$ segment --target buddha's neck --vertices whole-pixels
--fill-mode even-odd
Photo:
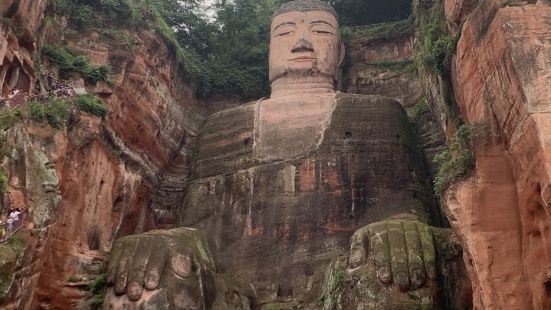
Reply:
[[[324,77],[308,77],[303,76],[299,77],[283,77],[276,80],[271,83],[271,94],[270,98],[274,98],[294,95],[317,94],[323,95],[324,94],[334,94],[335,91],[332,79]]]

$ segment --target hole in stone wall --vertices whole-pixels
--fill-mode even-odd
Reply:
[[[345,139],[350,139],[352,137],[352,133],[350,131],[346,131],[348,132],[345,132]]]
[[[549,299],[551,299],[551,275],[549,275],[547,280],[545,283],[544,281],[544,285],[546,296]]]
[[[310,265],[306,265],[304,269],[304,275],[308,277],[313,276],[314,273],[312,267]]]
[[[277,295],[279,297],[285,297],[292,296],[293,294],[294,289],[292,287],[288,286],[283,286],[281,283],[278,288]]]
[[[101,237],[100,231],[98,226],[94,226],[89,230],[88,235],[88,244],[89,250],[99,250],[100,245]]]
[[[122,207],[123,203],[123,198],[120,196],[118,196],[115,200],[113,206],[113,210],[111,210],[115,212],[118,211]]]
[[[247,138],[243,140],[244,145],[249,145],[251,141],[251,138]]]

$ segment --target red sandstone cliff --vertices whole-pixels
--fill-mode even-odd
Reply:
[[[111,75],[112,85],[100,82],[96,85],[85,84],[87,91],[98,94],[107,106],[108,114],[104,121],[100,117],[73,111],[68,127],[56,130],[48,125],[26,121],[20,122],[6,132],[7,146],[16,156],[5,158],[3,166],[8,171],[10,192],[19,193],[28,212],[28,229],[30,233],[25,254],[19,258],[12,285],[9,290],[9,308],[26,309],[46,308],[59,309],[83,308],[91,295],[85,289],[104,268],[106,255],[116,237],[170,224],[174,218],[174,211],[165,207],[178,198],[184,190],[188,158],[198,124],[203,117],[203,112],[195,98],[193,87],[184,82],[186,74],[162,39],[152,31],[131,32],[123,29],[133,42],[133,48],[104,38],[92,30],[77,34],[66,26],[66,20],[60,16],[43,22],[48,1],[13,1],[2,8],[14,10],[10,25],[2,26],[0,33],[0,84],[4,95],[14,89],[22,89],[29,93],[34,89],[39,73],[35,71],[39,48],[45,44],[66,44],[85,53],[95,65],[109,65],[114,69]],[[22,25],[25,31],[16,33],[13,29]],[[44,68],[55,72],[55,65]],[[74,80],[81,87],[85,81]]]
[[[447,191],[444,205],[453,227],[461,238],[465,252],[465,257],[475,292],[474,301],[476,309],[551,309],[551,250],[549,205],[550,197],[549,139],[551,135],[549,114],[551,73],[551,7],[547,4],[531,4],[512,2],[486,1],[474,8],[472,1],[445,1],[446,13],[450,30],[462,32],[452,66],[452,79],[455,96],[463,119],[469,123],[483,123],[487,131],[486,139],[475,147],[476,169],[472,176]]]
[[[185,75],[164,43],[153,32],[127,33],[137,42],[138,50],[129,50],[92,32],[75,35],[61,26],[68,44],[87,53],[96,64],[109,64],[114,68],[113,85],[87,85],[89,91],[98,93],[108,106],[109,114],[105,120],[82,113],[68,128],[61,130],[30,122],[20,123],[7,132],[7,144],[13,147],[3,165],[8,172],[10,189],[21,194],[29,211],[30,235],[27,248],[16,267],[15,279],[9,292],[12,308],[78,308],[89,296],[81,288],[89,284],[93,276],[100,273],[112,241],[118,236],[142,231],[152,227],[170,225],[176,211],[166,208],[181,197],[185,186],[190,149],[203,116],[202,110],[194,98],[192,86],[182,82]],[[486,140],[475,146],[476,169],[470,177],[449,189],[444,197],[444,205],[452,226],[460,237],[474,290],[474,301],[476,309],[551,309],[551,236],[549,212],[551,189],[549,106],[551,96],[549,92],[551,65],[551,7],[545,4],[528,4],[514,1],[512,6],[488,0],[479,5],[471,0],[447,0],[444,4],[450,32],[461,34],[452,68],[452,83],[462,118],[468,123],[483,122],[487,131]],[[15,87],[30,91],[38,80],[33,68],[39,46],[45,42],[60,43],[55,30],[46,26],[40,30],[48,1],[6,1],[4,7],[16,6],[11,20],[25,28],[17,34],[5,25],[0,28],[0,85],[3,93]],[[417,87],[399,88],[410,82],[419,83],[410,76],[403,80],[393,72],[366,67],[362,64],[353,68],[357,79],[348,83],[358,93],[375,91],[388,95],[389,89],[399,96],[405,88],[411,103],[418,99]],[[377,41],[381,48],[365,50],[362,40],[354,41],[358,59],[369,62],[407,60],[411,58],[411,36],[397,42]],[[392,57],[379,53],[386,48],[397,51]],[[425,85],[438,97],[440,88]],[[446,120],[441,120],[448,132],[453,131]],[[68,281],[74,275],[76,282]]]

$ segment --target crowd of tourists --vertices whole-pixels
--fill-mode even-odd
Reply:
[[[23,226],[23,210],[19,207],[13,205],[11,197],[9,192],[5,195],[4,202],[4,211],[0,217],[0,242],[4,242],[16,232]]]
[[[52,96],[63,98],[71,97],[75,96],[75,92],[74,88],[66,84],[66,82],[55,78],[54,74],[44,72],[42,75],[42,79],[46,84],[46,92],[37,92],[37,95],[30,95],[21,89],[14,89],[6,96],[0,95],[0,109],[8,108],[9,109],[15,108],[23,106],[31,101],[36,101],[41,102]]]

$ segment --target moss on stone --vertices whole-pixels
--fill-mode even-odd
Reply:
[[[18,232],[9,239],[5,243],[0,245],[0,304],[5,301],[6,296],[10,288],[18,257],[23,254],[27,244],[26,241],[25,232]]]

